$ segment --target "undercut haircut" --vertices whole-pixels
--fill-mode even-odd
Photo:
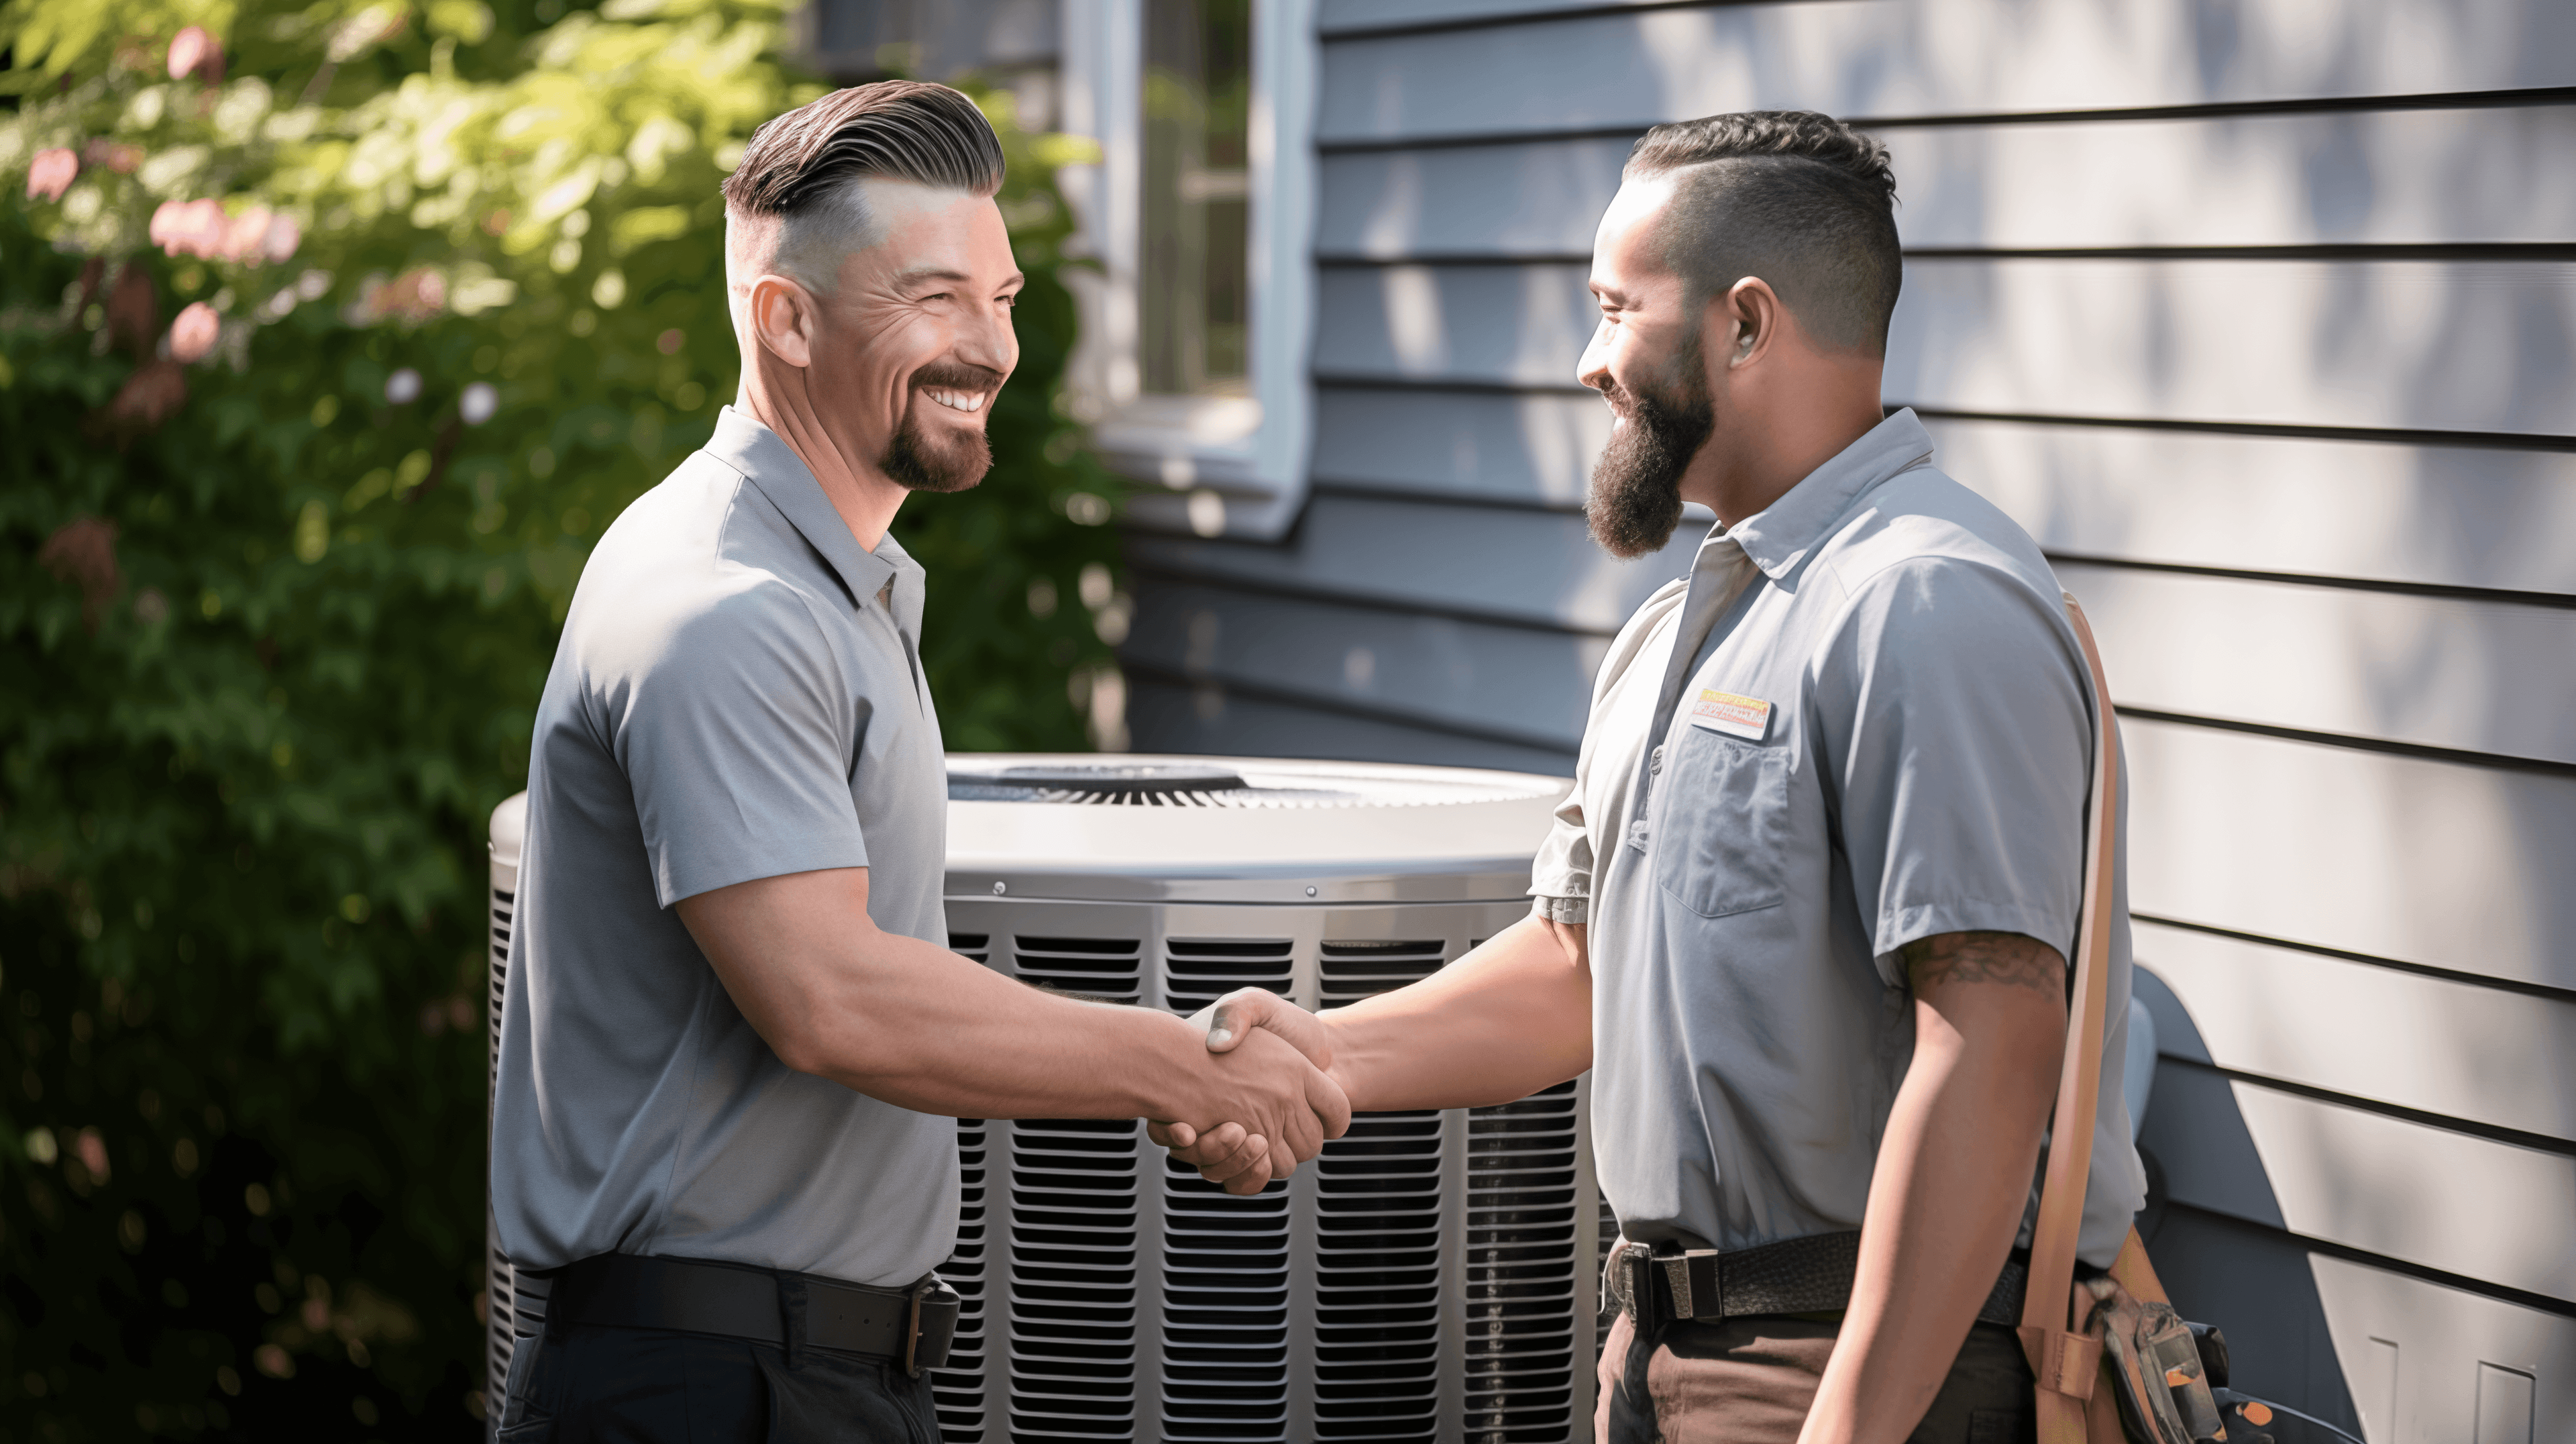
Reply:
[[[1802,110],[1726,114],[1655,126],[1637,141],[1623,172],[1628,179],[1673,175],[1674,191],[1663,227],[1665,257],[1700,304],[1748,276],[1765,280],[1820,346],[1884,355],[1889,323],[1901,287],[1902,261],[1893,214],[1895,183],[1886,145],[1834,118]]]
[[[773,219],[778,231],[769,264],[812,288],[829,291],[837,281],[841,256],[875,242],[858,183],[868,179],[891,179],[988,198],[999,191],[1006,171],[1002,148],[991,126],[970,98],[949,86],[892,79],[841,89],[759,126],[722,191],[729,219],[738,226]]]

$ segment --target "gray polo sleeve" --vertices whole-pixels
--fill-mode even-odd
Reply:
[[[1580,773],[1574,788],[1558,807],[1552,827],[1533,860],[1530,889],[1536,915],[1571,924],[1588,924],[1593,860],[1591,840],[1584,813],[1584,790]]]
[[[744,881],[822,869],[868,865],[849,776],[857,727],[851,691],[804,601],[781,586],[755,586],[720,597],[640,639],[627,672],[598,689],[609,743],[629,782],[660,905]]]
[[[1863,581],[1812,674],[1823,769],[1838,799],[1842,839],[1861,916],[1871,928],[1878,972],[1891,987],[1906,984],[1898,950],[1923,937],[1959,931],[2004,931],[2036,938],[2070,958],[2078,925],[2090,756],[2089,684],[2069,626],[2029,584],[1995,567],[1951,557],[1917,557]]]

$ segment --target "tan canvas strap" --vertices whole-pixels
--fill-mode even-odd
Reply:
[[[2118,802],[2118,748],[2115,719],[2099,651],[2081,607],[2071,594],[2062,594],[2068,617],[2086,658],[2093,691],[2095,722],[2080,928],[2076,947],[2065,1049],[2044,1180],[2031,1243],[2030,1279],[2018,1332],[2037,1379],[2040,1444],[2084,1444],[2086,1405],[2099,1371],[2100,1344],[2087,1335],[2087,1319],[2075,1316],[2073,1269],[2082,1220],[2097,1105],[2107,998]]]

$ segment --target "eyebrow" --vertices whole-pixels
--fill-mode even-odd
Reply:
[[[897,285],[906,288],[923,282],[942,281],[957,284],[971,283],[974,278],[966,273],[940,267],[924,267],[902,272],[896,278]],[[1026,279],[1023,273],[1016,271],[1003,284],[1024,284]]]

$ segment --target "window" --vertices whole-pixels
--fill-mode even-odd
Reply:
[[[1111,465],[1144,482],[1130,516],[1148,528],[1267,538],[1283,533],[1302,499],[1311,401],[1305,363],[1313,300],[1310,236],[1315,178],[1310,125],[1316,64],[1312,0],[1069,0],[1064,13],[1064,128],[1102,141],[1100,164],[1067,171],[1062,180],[1082,219],[1081,245],[1101,264],[1097,275],[1075,277],[1085,309],[1084,337],[1072,369],[1074,395]]]
[[[1250,0],[1146,0],[1143,19],[1141,275],[1159,281],[1139,287],[1141,388],[1149,394],[1246,395],[1247,218],[1249,193],[1246,146],[1250,96]]]

